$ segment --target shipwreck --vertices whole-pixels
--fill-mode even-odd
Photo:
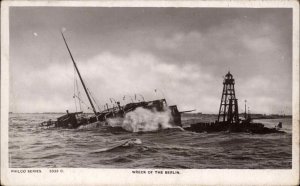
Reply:
[[[170,124],[176,126],[182,126],[181,119],[181,113],[186,112],[191,112],[187,111],[179,112],[176,105],[168,105],[165,98],[156,100],[146,101],[143,98],[143,101],[132,102],[124,105],[121,105],[119,101],[115,101],[116,105],[111,108],[106,103],[106,108],[102,110],[98,109],[97,111],[92,100],[90,91],[87,88],[85,84],[75,61],[65,38],[63,32],[61,32],[62,37],[68,51],[77,74],[80,80],[82,86],[88,99],[90,106],[93,112],[93,114],[89,116],[82,112],[75,112],[71,113],[67,110],[66,114],[62,116],[57,118],[55,121],[51,120],[45,121],[40,124],[40,126],[47,127],[70,128],[74,129],[84,125],[87,125],[92,123],[96,123],[99,125],[107,125],[107,120],[112,118],[116,118],[120,119],[124,118],[126,114],[138,108],[143,108],[155,112],[169,112],[171,117],[170,118]]]
[[[115,106],[109,108],[107,103],[105,109],[97,111],[92,100],[91,95],[84,82],[62,31],[61,33],[62,37],[72,61],[74,67],[79,78],[88,100],[93,113],[92,115],[87,115],[86,113],[80,112],[67,113],[59,117],[54,121],[50,120],[42,122],[40,126],[47,127],[70,128],[75,129],[81,126],[97,123],[97,126],[108,125],[107,120],[113,118],[124,119],[126,114],[133,111],[138,108],[143,108],[155,112],[169,112],[170,116],[170,120],[169,123],[174,126],[179,126],[188,131],[199,132],[218,132],[222,131],[237,132],[243,132],[263,134],[272,133],[285,133],[281,129],[282,125],[281,123],[275,128],[267,128],[262,124],[253,122],[250,115],[246,113],[246,105],[245,110],[244,118],[239,118],[238,100],[235,94],[235,81],[232,74],[229,72],[225,75],[223,83],[223,88],[218,116],[216,122],[205,123],[201,122],[192,124],[187,127],[182,125],[181,114],[185,112],[190,112],[195,110],[184,111],[180,112],[177,107],[177,105],[168,105],[165,98],[156,100],[146,101],[145,100],[128,103],[122,106],[119,101],[115,101]]]

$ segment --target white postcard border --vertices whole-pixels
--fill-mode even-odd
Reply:
[[[94,185],[103,184],[122,185],[126,184],[135,185],[150,185],[154,184],[175,185],[186,184],[217,185],[284,185],[293,185],[299,183],[299,5],[297,1],[252,1],[247,1],[10,1],[12,2],[5,1],[1,3],[1,87],[1,183],[5,185],[72,185]],[[176,169],[181,174],[165,174],[161,175],[155,174],[133,174],[132,170],[152,171],[159,170],[170,170],[168,169],[103,169],[97,168],[93,169],[81,168],[69,168],[57,169],[63,172],[55,174],[48,172],[52,169],[41,168],[37,168],[42,173],[12,173],[11,171],[17,169],[10,169],[8,163],[8,135],[9,77],[9,6],[57,6],[88,7],[163,7],[227,7],[276,8],[293,8],[293,110],[292,169],[257,169],[253,170],[249,169]],[[35,169],[18,169],[21,170],[37,170]]]

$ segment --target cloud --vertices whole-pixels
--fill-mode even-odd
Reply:
[[[155,54],[169,63],[180,65],[184,65],[187,63],[199,64],[204,69],[215,75],[222,75],[229,69],[240,72],[244,76],[251,77],[254,71],[260,75],[274,73],[274,70],[279,71],[282,69],[282,64],[276,63],[276,61],[287,54],[287,50],[286,46],[282,44],[282,36],[274,24],[265,21],[257,22],[237,18],[230,20],[225,20],[222,24],[213,26],[204,31],[198,30],[191,30],[183,32],[175,31],[167,35],[158,36],[155,40],[152,50]],[[268,68],[273,65],[272,69]]]
[[[274,52],[278,49],[278,47],[277,43],[267,36],[263,37],[252,38],[250,37],[245,36],[242,38],[242,42],[243,42],[245,47],[251,51],[256,53],[257,55],[261,55],[267,52],[269,53]]]
[[[177,50],[182,48],[183,47],[184,47],[188,49],[187,45],[192,46],[195,42],[197,46],[201,46],[200,42],[204,39],[200,33],[201,32],[193,31],[192,31],[187,33],[178,32],[172,35],[171,37],[167,38],[162,37],[155,39],[155,46],[159,49]]]
[[[284,107],[287,112],[291,111],[291,92],[292,67],[291,59],[292,13],[291,9],[261,9],[175,8],[67,8],[12,8],[10,23],[10,96],[11,110],[17,112],[63,111],[67,108],[74,108],[73,98],[74,84],[74,69],[65,47],[59,31],[63,27],[68,28],[65,35],[84,80],[100,104],[110,103],[109,98],[122,99],[124,94],[130,94],[141,93],[148,100],[165,96],[170,104],[177,104],[181,110],[196,108],[200,112],[217,113],[222,89],[222,78],[230,69],[236,80],[236,86],[237,96],[240,101],[247,99],[251,105],[253,112],[268,112],[277,111]],[[38,37],[34,37],[31,33],[38,33]],[[154,88],[159,90],[155,95]],[[84,93],[81,87],[82,98]]]
[[[157,58],[153,54],[135,51],[126,56],[127,57],[115,55],[109,52],[104,52],[84,62],[77,62],[81,73],[84,80],[93,94],[102,105],[109,102],[109,98],[114,98],[121,101],[125,94],[134,96],[137,93],[144,95],[146,100],[161,98],[165,95],[170,104],[177,104],[180,108],[185,109],[195,108],[199,110],[205,109],[210,110],[212,105],[208,104],[204,105],[206,98],[198,96],[204,93],[210,94],[204,90],[210,90],[209,86],[212,80],[209,74],[202,71],[199,67],[192,64],[187,65],[183,68],[173,64],[166,63]],[[14,86],[22,89],[22,95],[15,93],[15,99],[14,103],[19,105],[20,110],[25,109],[25,105],[29,108],[28,112],[53,111],[61,111],[67,108],[73,107],[72,99],[73,93],[73,80],[74,70],[72,65],[65,66],[56,64],[38,72],[30,73],[26,73],[26,81],[18,80]],[[30,107],[30,102],[38,104],[35,106]],[[81,95],[85,97],[82,88],[81,89]],[[154,89],[160,90],[155,94]],[[87,102],[86,98],[82,98]],[[47,101],[51,100],[51,104]]]
[[[247,100],[247,103],[251,110],[256,113],[281,113],[291,106],[291,96],[288,92],[292,91],[288,91],[289,87],[290,89],[289,85],[279,84],[280,77],[276,76],[272,79],[261,76],[257,76],[248,79],[243,82],[238,82],[236,86],[240,88],[237,90],[237,95],[239,99],[240,105],[243,105],[244,100]],[[243,108],[243,106],[239,108]]]
[[[124,94],[132,94],[139,93],[143,94],[146,100],[156,99],[165,96],[171,104],[178,104],[179,107],[194,107],[195,98],[194,93],[202,91],[203,87],[207,87],[209,86],[208,82],[212,80],[209,74],[202,72],[201,68],[193,64],[186,65],[184,68],[176,65],[167,63],[149,53],[135,51],[126,56],[118,56],[108,52],[103,53],[87,61],[81,71],[88,72],[87,76],[87,80],[97,95],[101,95],[102,98],[98,98],[104,102],[109,97],[116,97],[120,100]],[[101,81],[101,85],[97,87],[97,82]],[[159,89],[158,93],[155,94],[154,89]],[[98,87],[104,87],[102,89]]]
[[[109,98],[114,98],[121,101],[124,95],[143,94],[146,100],[150,100],[165,97],[170,104],[177,104],[181,110],[197,109],[198,112],[217,113],[219,105],[222,87],[222,77],[228,70],[223,63],[231,59],[234,64],[230,64],[231,69],[234,65],[243,66],[242,61],[234,61],[237,56],[233,49],[239,45],[240,53],[247,52],[255,55],[273,52],[274,41],[267,37],[260,37],[253,39],[244,34],[238,42],[234,41],[230,30],[235,28],[227,28],[222,30],[204,34],[194,31],[186,33],[176,33],[167,38],[158,37],[154,42],[155,47],[165,53],[159,53],[154,50],[132,50],[125,55],[121,55],[110,51],[102,52],[87,60],[77,61],[78,66],[87,85],[101,105],[110,103]],[[30,108],[30,112],[37,112],[42,110],[61,111],[67,108],[71,111],[74,106],[72,97],[74,93],[74,68],[69,58],[67,62],[59,61],[36,72],[25,68],[13,85],[14,89],[21,89],[21,95],[16,91],[13,96],[19,110]],[[238,86],[236,86],[237,95],[240,100],[247,99],[251,102],[255,112],[269,112],[281,109],[282,105],[289,105],[291,101],[289,95],[285,95],[289,86],[281,87],[280,92],[272,76],[266,77],[259,74],[248,77],[242,74],[248,70],[240,68],[237,72],[233,67],[233,74],[238,80]],[[189,57],[180,57],[180,63],[171,63],[165,56],[175,53],[177,54],[169,58],[176,61],[180,55]],[[216,41],[224,41],[225,47],[216,47]],[[277,104],[275,99],[286,98],[282,104]],[[81,87],[82,99],[88,104],[85,94]],[[215,73],[210,67],[217,63],[218,68]],[[259,64],[264,70],[268,70],[264,64]],[[52,106],[46,101],[52,99]],[[154,89],[160,90],[156,95]],[[217,37],[217,40],[209,40]],[[32,104],[36,101],[37,105]]]

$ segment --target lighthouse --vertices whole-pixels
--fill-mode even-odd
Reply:
[[[235,81],[231,73],[229,72],[225,75],[223,83],[223,88],[220,105],[218,117],[218,123],[231,124],[235,124],[239,123],[238,105],[238,101],[236,98],[234,84],[235,86]]]

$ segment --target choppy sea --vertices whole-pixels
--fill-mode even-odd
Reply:
[[[60,116],[60,114],[10,114],[9,119],[9,166],[12,168],[48,168],[52,167],[67,168],[71,167],[82,168],[157,168],[202,169],[210,168],[215,169],[288,169],[292,167],[292,118],[272,119],[266,119],[257,121],[269,127],[274,127],[278,122],[282,122],[284,134],[268,134],[230,133],[226,132],[210,133],[196,133],[187,131],[177,128],[169,128],[157,131],[139,132],[130,132],[125,130],[115,129],[108,126],[94,127],[89,127],[78,129],[39,128],[38,124],[49,119],[54,119]],[[186,126],[196,121],[213,120],[216,118],[206,118],[195,116],[183,116],[183,125]],[[124,145],[125,141],[134,138],[140,143],[134,143],[130,145]]]

